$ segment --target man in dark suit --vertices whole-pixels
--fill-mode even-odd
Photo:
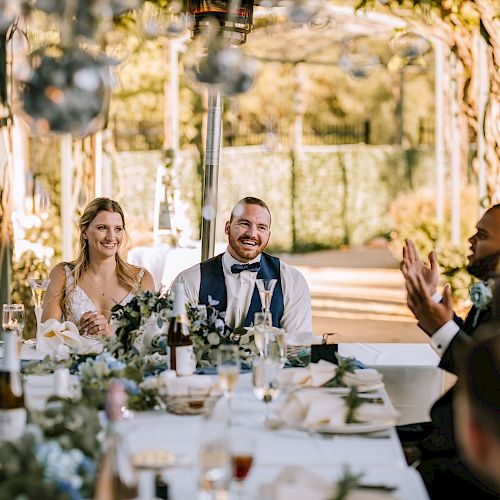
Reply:
[[[453,313],[449,285],[445,286],[442,296],[436,291],[439,277],[439,272],[434,251],[429,254],[429,267],[425,266],[411,241],[407,241],[403,251],[403,259],[401,269],[406,281],[408,305],[419,322],[419,326],[431,337],[430,344],[441,357],[440,368],[456,374],[458,370],[458,360],[469,345],[477,325],[490,319],[490,311],[487,306],[479,310],[473,306],[464,322]],[[453,390],[449,390],[431,408],[431,422],[419,425],[405,426],[397,429],[409,461],[418,460],[420,464],[418,468],[426,484],[431,498],[440,498],[442,494],[449,494],[452,487],[457,487],[457,492],[467,492],[469,487],[475,498],[495,498],[486,486],[482,491],[482,485],[478,483],[458,458],[453,429],[452,400]],[[500,256],[500,205],[495,205],[486,212],[477,224],[477,232],[470,238],[471,252],[467,269],[475,277],[484,280],[495,270]],[[482,492],[477,494],[478,487]]]
[[[454,412],[457,440],[461,454],[473,473],[491,488],[500,497],[500,333],[499,320],[494,320],[483,324],[483,332],[478,331],[478,335],[484,339],[474,345],[467,354],[460,372],[460,378],[454,398]],[[497,301],[500,305],[500,295]]]

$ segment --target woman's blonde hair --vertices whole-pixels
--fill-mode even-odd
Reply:
[[[119,213],[121,217],[125,236],[127,236],[123,211],[118,202],[106,197],[101,197],[93,200],[87,204],[81,217],[79,223],[79,252],[77,258],[66,264],[70,267],[73,278],[71,285],[65,291],[63,300],[61,305],[64,313],[70,310],[69,305],[71,297],[74,292],[83,273],[89,266],[89,254],[88,241],[84,236],[84,232],[99,213],[103,211]],[[140,288],[137,278],[138,271],[136,267],[126,262],[117,252],[115,256],[116,262],[116,271],[119,283],[126,289],[135,294]]]

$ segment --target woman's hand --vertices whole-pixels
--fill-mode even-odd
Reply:
[[[80,321],[79,328],[81,336],[96,336],[103,335],[107,336],[110,335],[110,330],[108,322],[105,316],[95,311],[88,311],[81,316]]]

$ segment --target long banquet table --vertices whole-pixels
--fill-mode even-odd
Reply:
[[[254,457],[254,465],[245,483],[245,492],[242,498],[265,500],[259,493],[260,485],[273,480],[285,466],[299,466],[307,471],[332,481],[342,473],[343,466],[347,464],[353,473],[363,472],[363,482],[383,484],[396,487],[395,497],[400,499],[417,500],[429,498],[419,475],[414,469],[407,467],[399,440],[394,427],[381,434],[322,436],[316,433],[287,428],[271,430],[264,426],[265,405],[255,397],[252,390],[250,374],[242,374],[234,395],[231,416],[231,433],[240,432],[253,435],[257,444]],[[167,450],[179,457],[177,463],[165,470],[164,476],[169,485],[171,500],[195,499],[198,472],[197,457],[200,442],[208,430],[202,416],[177,416],[164,411],[137,413],[122,425],[131,453],[151,448]],[[49,380],[40,385],[41,377],[32,376],[27,379],[27,403],[39,407],[43,406],[43,401],[52,386]],[[349,348],[339,350],[344,354],[371,350],[380,356],[379,347],[351,344]],[[31,347],[23,346],[22,358],[36,358],[38,353]],[[373,394],[382,396],[386,405],[392,405],[386,389],[380,389]],[[226,410],[225,400],[221,399],[215,409],[215,415]],[[273,404],[280,405],[280,399]],[[145,474],[141,478],[144,485]],[[365,357],[363,361],[371,361]]]
[[[352,472],[363,472],[363,482],[383,484],[396,487],[395,497],[408,500],[417,500],[429,498],[419,475],[414,469],[407,467],[401,447],[394,428],[381,434],[321,436],[315,433],[286,428],[271,430],[265,426],[263,420],[265,411],[264,404],[255,397],[251,387],[250,374],[243,374],[235,391],[231,414],[231,432],[252,433],[256,442],[254,464],[246,481],[243,498],[264,500],[258,490],[262,484],[273,480],[285,466],[299,466],[326,479],[333,480],[341,474],[344,465],[349,465]],[[169,485],[170,499],[179,500],[196,498],[197,471],[197,455],[200,441],[205,438],[206,424],[201,416],[178,416],[166,413],[148,412],[138,414],[126,424],[125,432],[131,452],[136,452],[150,448],[166,449],[174,453],[179,459],[178,465],[166,470],[164,476]],[[225,400],[221,399],[215,410],[216,414],[225,409]],[[378,392],[390,406],[387,394],[383,389]],[[279,398],[275,404],[280,404]]]

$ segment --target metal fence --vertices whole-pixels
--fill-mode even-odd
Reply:
[[[266,126],[259,123],[224,123],[223,130],[223,146],[230,147],[264,145],[271,148],[279,146],[292,147],[294,143],[294,130],[292,124],[285,122]],[[310,146],[370,143],[370,121],[363,121],[340,122],[332,125],[327,125],[304,121],[302,139],[302,145]],[[146,121],[134,122],[114,122],[115,144],[117,151],[137,151],[162,149],[164,128],[161,122]]]

